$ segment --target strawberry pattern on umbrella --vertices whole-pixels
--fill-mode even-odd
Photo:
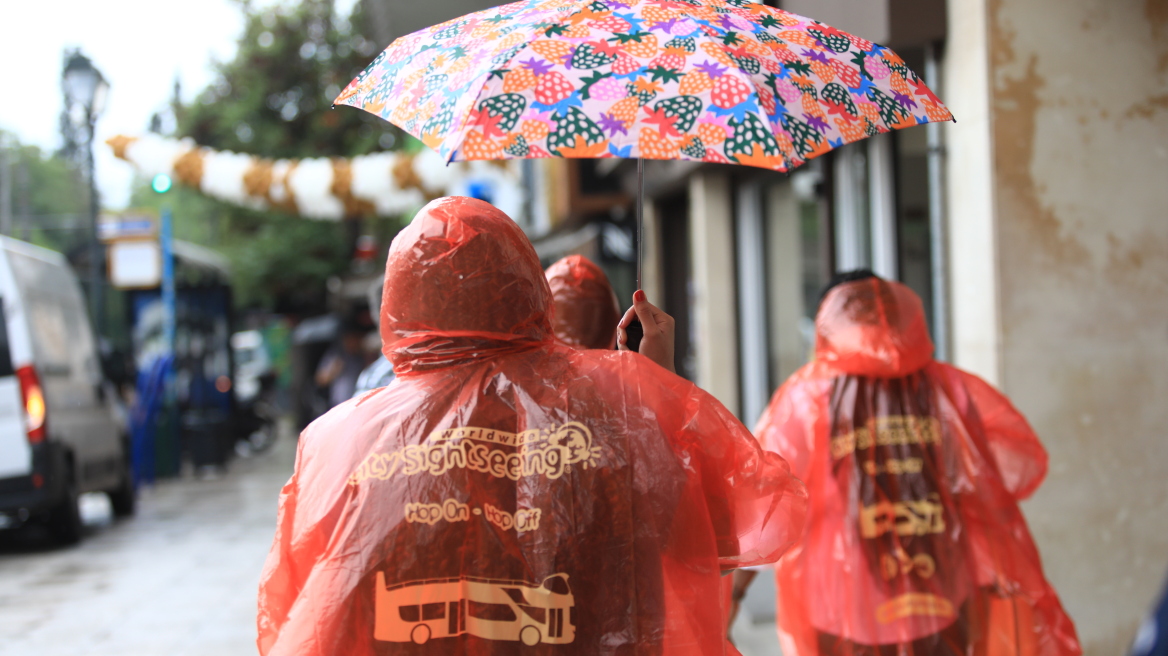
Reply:
[[[894,51],[810,19],[747,0],[522,0],[439,24],[396,40],[341,93],[335,103],[364,109],[395,124],[437,150],[447,161],[552,157],[676,159],[739,164],[786,171],[836,147],[880,133],[924,123],[952,120],[951,113]]]

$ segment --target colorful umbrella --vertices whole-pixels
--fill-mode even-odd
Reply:
[[[335,103],[361,108],[394,123],[438,151],[447,161],[552,157],[677,159],[740,164],[786,171],[836,147],[890,130],[953,118],[950,112],[892,50],[810,19],[746,0],[526,0],[471,14],[397,39],[343,91]]]
[[[841,145],[895,129],[953,119],[949,111],[900,57],[889,49],[824,24],[749,0],[523,0],[461,17],[397,39],[338,96],[335,103],[364,109],[406,130],[450,161],[556,157],[583,158],[638,158],[637,237],[637,287],[642,285],[643,159],[670,159],[739,164],[786,171]]]

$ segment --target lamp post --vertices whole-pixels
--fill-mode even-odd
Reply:
[[[89,191],[89,215],[91,231],[90,256],[90,295],[92,320],[99,336],[103,328],[103,278],[104,252],[98,236],[99,201],[96,188],[94,158],[95,121],[104,108],[109,86],[107,82],[90,60],[78,51],[68,52],[62,76],[62,87],[70,116],[75,122],[84,120],[85,144],[85,168]]]

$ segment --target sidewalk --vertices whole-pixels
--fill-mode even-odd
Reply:
[[[258,578],[274,532],[277,494],[292,471],[296,443],[285,432],[269,452],[231,463],[229,472],[217,480],[168,480],[141,492],[138,516],[112,524],[104,495],[87,495],[81,504],[90,532],[78,546],[61,549],[46,546],[29,535],[8,534],[0,538],[0,652],[4,656],[254,656],[255,603]]]
[[[758,573],[743,600],[742,607],[732,627],[731,633],[736,646],[744,656],[781,656],[782,652],[779,647],[775,619],[775,583],[773,570],[767,568]]]

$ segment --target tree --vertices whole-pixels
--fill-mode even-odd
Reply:
[[[10,168],[8,177],[0,176],[0,184],[9,179],[12,185],[11,196],[14,236],[57,251],[69,253],[90,242],[86,187],[78,173],[69,162],[61,157],[51,155],[34,146],[21,144],[15,137],[0,135],[0,143],[7,143],[7,164]]]
[[[352,78],[371,61],[377,48],[362,29],[361,3],[347,20],[336,15],[331,0],[312,0],[262,7],[240,0],[246,23],[235,58],[218,66],[217,80],[199,94],[194,104],[175,107],[178,135],[193,138],[199,145],[274,158],[355,156],[404,144],[402,132],[365,112],[346,108],[330,109],[331,101]],[[176,237],[187,238],[220,250],[232,260],[237,302],[245,306],[259,306],[302,313],[322,311],[326,279],[345,272],[359,225],[313,221],[273,212],[257,212],[213,201],[186,190],[176,190],[168,200],[174,208]],[[396,221],[366,219],[365,232],[392,233],[398,225]],[[144,187],[135,194],[137,204],[158,204]]]
[[[330,110],[332,100],[372,59],[377,47],[361,33],[362,15],[359,3],[348,20],[337,19],[330,0],[310,0],[258,10],[247,0],[240,1],[247,22],[235,59],[218,66],[219,80],[202,92],[194,105],[179,111],[179,132],[205,146],[277,157],[354,156],[392,145],[399,135],[389,124],[359,111],[346,108]]]

